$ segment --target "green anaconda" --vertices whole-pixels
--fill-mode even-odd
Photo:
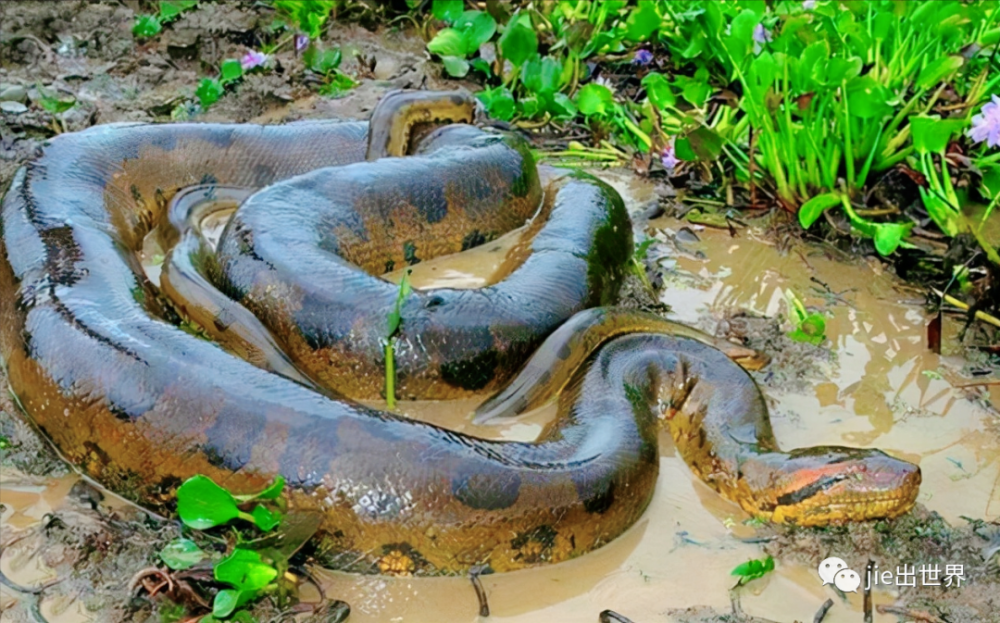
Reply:
[[[498,572],[576,557],[614,539],[638,519],[651,497],[658,470],[657,430],[667,422],[683,456],[707,483],[757,516],[803,524],[897,516],[912,506],[921,477],[917,468],[876,451],[829,447],[781,452],[771,432],[763,399],[751,378],[707,337],[649,315],[596,306],[612,302],[631,250],[631,229],[620,198],[606,185],[585,175],[539,175],[522,140],[461,125],[409,135],[413,124],[468,121],[469,97],[453,94],[409,94],[384,99],[369,123],[305,122],[283,126],[186,124],[105,126],[54,138],[15,177],[0,211],[0,347],[13,389],[31,418],[69,460],[112,490],[127,491],[148,507],[164,507],[181,480],[201,472],[234,491],[253,491],[282,474],[290,507],[323,512],[323,533],[351,570],[377,572],[386,555],[403,551],[413,573],[454,573],[485,563]],[[400,385],[405,396],[450,396],[502,387],[535,348],[522,376],[483,409],[483,417],[517,413],[559,393],[557,420],[533,443],[483,440],[362,406],[338,394],[366,397],[379,393],[387,306],[398,290],[370,274],[481,243],[531,218],[534,236],[503,280],[482,290],[427,290],[406,301],[398,354]],[[196,185],[255,190],[226,228],[218,255],[210,257],[194,238],[166,281],[185,289],[190,270],[205,272],[229,298],[209,294],[208,330],[232,337],[226,348],[248,354],[252,364],[182,330],[139,264],[138,251],[152,227],[164,225],[166,205],[179,190]],[[260,315],[260,326],[236,328],[249,309]],[[187,303],[199,305],[197,283]]]

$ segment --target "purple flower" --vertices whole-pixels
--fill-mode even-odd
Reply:
[[[680,162],[675,153],[675,137],[670,137],[669,141],[662,151],[661,154],[661,162],[664,167],[669,173],[673,173],[673,171],[676,166]]]
[[[992,101],[984,104],[979,114],[972,117],[972,127],[967,134],[974,142],[979,143],[985,141],[989,147],[995,147],[1000,146],[1000,96],[992,95]]]
[[[770,32],[765,28],[763,24],[759,23],[754,29],[753,34],[753,39],[756,43],[763,44],[772,40],[772,36]]]
[[[652,53],[648,50],[644,49],[638,49],[635,54],[632,62],[635,64],[644,66],[649,64],[653,61],[654,57]]]
[[[308,36],[304,34],[297,34],[294,38],[294,47],[297,52],[300,52],[306,49],[309,44],[310,40]]]
[[[815,8],[816,4],[816,0],[804,0],[802,4],[802,8],[805,10],[811,10]]]
[[[264,53],[253,50],[249,50],[240,60],[242,68],[245,71],[262,66],[267,62],[268,56]]]

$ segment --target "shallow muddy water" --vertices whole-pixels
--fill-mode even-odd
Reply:
[[[1000,519],[1000,439],[989,427],[996,414],[955,387],[971,380],[961,374],[967,363],[959,354],[936,356],[926,348],[926,317],[918,291],[904,286],[873,264],[829,259],[816,248],[802,245],[782,254],[751,226],[732,239],[728,231],[703,229],[677,243],[674,234],[688,224],[661,217],[649,223],[649,230],[675,249],[662,257],[665,285],[661,299],[672,307],[671,318],[714,332],[722,317],[738,309],[771,317],[784,312],[784,291],[790,287],[808,307],[826,314],[829,357],[819,350],[807,351],[802,362],[783,361],[762,372],[777,437],[784,448],[828,444],[876,447],[921,465],[924,481],[918,502],[956,524],[963,517]],[[668,434],[661,434],[661,472],[651,507],[633,528],[606,547],[576,560],[545,568],[482,577],[494,622],[596,621],[599,612],[610,608],[640,623],[675,620],[666,611],[700,605],[729,610],[733,567],[764,555],[743,512],[695,479],[675,452]],[[351,621],[477,621],[478,602],[468,579],[369,577],[315,570],[327,596],[351,603]],[[740,591],[744,612],[777,621],[810,620],[827,597],[837,602],[823,621],[833,623],[861,621],[861,596],[853,593],[841,600],[831,587],[823,587],[815,569],[779,560],[775,573]],[[464,432],[497,438],[531,440],[540,432],[553,409],[538,411],[503,427],[476,427],[467,421],[476,400],[451,403],[402,403],[401,412]],[[438,285],[479,287],[502,262],[506,249],[518,239],[515,233],[455,262],[425,262],[412,277],[416,287]],[[75,481],[73,476],[31,485],[0,483],[6,510],[2,517],[5,533],[25,530],[57,505]],[[49,578],[44,564],[15,549],[4,555],[0,568],[16,582],[35,586]],[[654,199],[651,187],[623,174],[601,173],[621,191],[634,212]],[[102,620],[73,606],[42,603],[43,611],[66,608],[58,621]],[[816,373],[794,382],[788,368],[815,367]],[[945,345],[954,344],[958,320],[945,321]],[[894,592],[875,590],[875,604],[894,602]],[[876,614],[875,621],[895,621],[897,617]]]

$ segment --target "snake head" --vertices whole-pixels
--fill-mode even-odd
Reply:
[[[919,490],[921,474],[918,466],[892,457],[878,450],[828,446],[798,449],[788,453],[776,452],[759,455],[747,459],[740,465],[740,501],[743,508],[756,516],[776,522],[810,526],[897,517],[912,508]]]

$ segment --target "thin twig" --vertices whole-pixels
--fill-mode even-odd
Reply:
[[[475,566],[469,571],[469,576],[475,591],[479,602],[479,617],[490,617],[490,611],[486,593],[479,576],[484,572],[483,566]]]
[[[829,599],[825,602],[824,602],[820,608],[814,616],[813,623],[822,623],[823,620],[828,612],[834,604],[833,599]]]
[[[863,600],[864,619],[864,623],[872,623],[873,621],[871,587],[871,583],[867,579],[870,578],[873,570],[874,562],[873,560],[869,559],[866,566],[866,579]]]
[[[633,623],[632,620],[616,612],[609,609],[601,612],[599,616],[599,623]]]
[[[883,614],[889,614],[896,615],[924,623],[947,623],[942,619],[925,611],[913,610],[903,607],[888,605],[879,605],[876,610]]]

